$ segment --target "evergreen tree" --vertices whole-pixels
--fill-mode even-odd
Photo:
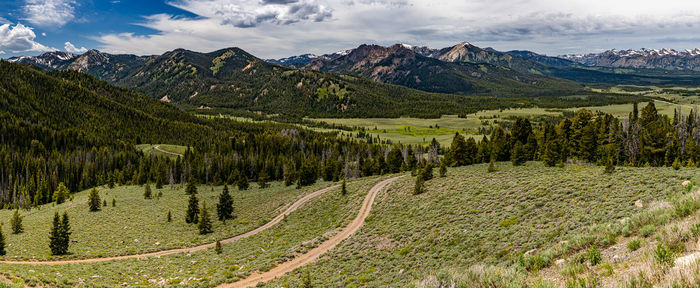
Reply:
[[[681,167],[681,162],[679,158],[675,158],[675,160],[673,162],[672,166],[674,170],[679,170]]]
[[[169,210],[166,217],[166,220],[168,223],[172,222],[172,218],[171,211]]]
[[[221,242],[218,240],[217,239],[215,246],[215,251],[217,254],[221,254],[223,252],[223,248]]]
[[[213,232],[212,229],[212,225],[207,206],[206,207],[206,202],[203,202],[200,215],[198,226],[199,231],[200,235],[208,234]]]
[[[19,211],[20,210],[16,209],[10,221],[10,224],[12,229],[12,233],[15,234],[19,234],[24,232],[22,221],[22,217],[20,216]]]
[[[450,160],[452,166],[460,166],[467,165],[469,161],[468,160],[468,152],[467,143],[462,135],[457,132],[454,137],[450,147]]]
[[[249,188],[249,184],[248,179],[245,175],[245,173],[239,173],[238,179],[236,184],[239,190],[246,190]]]
[[[263,189],[268,187],[269,186],[267,182],[268,180],[268,176],[264,169],[259,174],[257,183],[260,189]]]
[[[89,211],[92,212],[100,211],[101,209],[101,200],[98,191],[94,188],[90,191],[88,199]],[[106,201],[105,204],[106,206]]]
[[[447,169],[446,161],[442,160],[440,164],[439,174],[441,178],[442,178],[446,177]]]
[[[298,187],[306,186],[311,185],[315,183],[318,177],[316,166],[313,159],[306,159],[303,163],[299,174]]]
[[[615,168],[614,162],[612,157],[608,157],[604,171],[605,173],[609,174],[614,172]]]
[[[414,188],[413,195],[418,195],[423,193],[424,191],[424,180],[422,175],[418,175],[416,178],[416,180]]]
[[[144,193],[144,199],[152,199],[152,193],[150,185],[150,182],[148,182],[145,184]]]
[[[346,182],[345,178],[343,178],[341,186],[341,195],[344,196],[347,194]]]
[[[113,198],[112,203],[112,207],[116,207],[116,200],[117,199]]]
[[[495,165],[495,160],[492,158],[487,169],[487,170],[489,173],[498,171]]]
[[[196,194],[190,194],[190,197],[188,203],[188,208],[186,214],[186,223],[192,223],[197,224],[199,220],[199,202],[197,197]]]
[[[194,178],[190,178],[187,183],[186,192],[187,195],[192,195],[197,194],[197,189],[196,184]]]
[[[108,204],[105,198],[103,201],[103,207],[107,207]]]
[[[513,145],[513,150],[511,155],[511,159],[513,166],[519,166],[524,165],[527,159],[527,155],[523,144],[519,141],[518,141]]]
[[[546,144],[543,156],[542,157],[543,163],[544,161],[545,166],[549,167],[553,167],[559,162],[559,158],[558,147],[556,140],[551,140],[546,143]]]
[[[431,180],[434,177],[433,172],[433,164],[431,163],[429,163],[421,170],[420,174],[421,178],[425,181]]]
[[[52,255],[63,255],[67,254],[70,242],[70,234],[71,236],[69,220],[67,215],[68,214],[64,212],[62,220],[59,216],[59,214],[57,211],[54,216],[52,229],[51,230],[49,236],[50,241],[49,245]]]
[[[2,232],[2,227],[0,224],[0,256],[2,256],[6,255],[6,249],[5,251],[6,246],[4,236]]]
[[[224,185],[223,189],[219,197],[219,202],[217,205],[217,216],[220,221],[224,221],[229,219],[233,219],[233,215],[234,209],[233,204],[233,200],[229,192],[227,185]]]
[[[53,193],[53,201],[57,202],[55,203],[57,204],[63,204],[68,197],[69,199],[70,193],[68,189],[62,181],[58,186],[57,190]]]
[[[386,158],[388,172],[395,173],[397,173],[401,171],[401,167],[403,166],[404,162],[403,156],[401,152],[401,146],[397,145],[393,145],[387,156],[387,160]]]

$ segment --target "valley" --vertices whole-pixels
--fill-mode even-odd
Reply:
[[[342,42],[351,49],[279,58],[261,57],[233,45],[196,49],[162,46],[150,54],[121,49],[89,49],[66,42],[66,52],[39,46],[39,55],[19,55],[0,41],[1,54],[12,56],[0,61],[0,287],[400,287],[555,288],[641,287],[698,288],[700,182],[700,73],[696,68],[697,50],[645,49],[551,56],[531,51],[483,48],[466,41],[439,49],[421,45]],[[296,2],[265,2],[268,14],[212,26],[235,24],[240,31],[262,25],[303,25],[287,18],[300,13],[322,13],[324,8],[274,10]],[[185,16],[158,17],[148,21],[196,21]],[[125,33],[115,39],[152,40],[145,36]],[[10,26],[0,13],[0,38]],[[240,44],[255,51],[262,46]]]

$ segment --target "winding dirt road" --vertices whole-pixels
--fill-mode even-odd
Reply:
[[[167,250],[149,253],[108,257],[70,260],[42,261],[0,261],[0,264],[35,265],[63,265],[70,264],[93,263],[136,258],[138,259],[150,257],[158,257],[181,253],[190,253],[210,248],[215,246],[215,242],[198,246]],[[340,183],[332,186],[316,191],[303,197],[295,202],[282,213],[269,222],[251,231],[226,239],[220,240],[221,243],[228,243],[232,242],[255,235],[281,222],[286,216],[295,211],[304,204],[310,200],[340,186]]]
[[[377,194],[393,182],[404,176],[399,176],[382,181],[374,186],[368,193],[363,202],[357,217],[346,227],[339,233],[333,236],[328,240],[322,243],[317,247],[302,255],[298,256],[291,260],[283,263],[268,271],[261,274],[254,274],[249,277],[233,283],[219,285],[217,288],[236,288],[253,287],[262,282],[267,282],[280,277],[296,269],[311,263],[318,259],[321,255],[335,247],[360,229],[369,215],[373,203]]]

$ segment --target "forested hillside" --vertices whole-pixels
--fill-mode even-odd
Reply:
[[[264,182],[283,179],[287,185],[305,186],[314,183],[317,179],[336,180],[340,177],[357,177],[382,173],[387,165],[384,161],[385,148],[360,141],[348,140],[308,131],[285,125],[244,123],[221,119],[213,120],[196,117],[181,111],[176,107],[121,88],[115,87],[81,73],[73,72],[45,72],[6,62],[0,62],[0,122],[0,207],[29,207],[55,201],[62,182],[72,192],[104,184],[142,184],[150,182],[160,185],[191,182],[236,184],[240,189],[247,189],[249,181]],[[148,156],[135,149],[134,144],[141,143],[175,143],[189,146],[183,157],[175,158]],[[411,153],[423,153],[422,147],[411,147]]]

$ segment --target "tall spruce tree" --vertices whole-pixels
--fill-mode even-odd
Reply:
[[[343,178],[341,186],[341,195],[344,196],[347,194],[346,180],[347,179]]]
[[[196,180],[194,178],[190,178],[187,183],[186,190],[186,194],[188,195],[192,195],[197,194]]]
[[[462,135],[457,132],[454,137],[450,149],[450,158],[452,166],[461,166],[465,165],[470,164],[468,160],[468,152],[467,143]]]
[[[100,211],[101,209],[101,201],[97,189],[93,188],[90,192],[88,199],[89,211],[93,212]],[[106,207],[106,203],[105,201],[105,205]]]
[[[64,203],[66,199],[70,197],[70,193],[68,189],[62,181],[58,186],[57,190],[53,193],[53,201],[57,202],[56,203],[56,204],[60,204]]]
[[[197,224],[199,220],[199,202],[197,197],[195,193],[191,194],[188,202],[188,206],[186,214],[186,220],[185,218],[186,223],[192,223]]]
[[[212,227],[212,225],[206,202],[203,202],[200,215],[198,226],[199,231],[200,235],[208,234],[213,232]]]
[[[59,217],[59,213],[56,212],[53,219],[53,225],[49,235],[50,242],[49,245],[52,255],[66,255],[69,248],[71,231],[70,233],[70,226],[68,216],[64,211],[63,218]]]
[[[229,192],[227,184],[225,184],[221,193],[219,196],[219,202],[217,205],[217,216],[220,221],[224,221],[229,219],[233,219],[233,215],[234,209],[233,204],[233,200]]]
[[[144,199],[152,199],[152,191],[150,186],[150,182],[148,182],[145,184],[144,191]]]
[[[13,234],[19,234],[24,232],[24,230],[22,222],[22,218],[19,213],[19,209],[16,209],[10,221],[11,228]]]
[[[6,249],[5,251],[6,246],[4,236],[2,232],[2,225],[0,225],[0,256],[2,256],[6,255]]]

